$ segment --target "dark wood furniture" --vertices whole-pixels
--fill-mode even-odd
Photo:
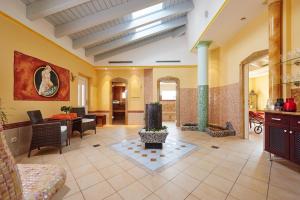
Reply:
[[[271,153],[279,156],[296,163],[300,165],[300,113],[276,112],[269,111],[271,112],[266,112],[265,117],[265,150]]]
[[[35,149],[39,149],[39,151],[41,147],[49,146],[53,146],[59,148],[60,154],[62,153],[62,146],[65,142],[67,146],[68,144],[68,134],[66,121],[62,120],[59,121],[55,120],[44,120],[40,111],[38,110],[34,110],[36,111],[28,111],[27,113],[29,117],[32,124],[32,137],[28,155],[29,158],[31,154],[31,151]]]
[[[80,134],[81,139],[82,137],[84,132],[90,130],[94,130],[96,135],[96,115],[87,115],[84,107],[76,107],[78,108],[73,108],[71,109],[71,113],[76,113],[78,117],[78,118],[72,121],[72,132],[74,131],[78,131]]]

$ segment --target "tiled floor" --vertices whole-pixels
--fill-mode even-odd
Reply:
[[[99,128],[96,135],[92,133],[84,136],[82,140],[78,137],[71,138],[71,146],[63,148],[63,155],[58,154],[56,150],[43,150],[28,159],[25,155],[17,159],[23,163],[50,163],[57,164],[65,168],[67,172],[67,180],[65,185],[53,199],[80,200],[99,200],[103,199],[112,200],[124,199],[129,200],[141,199],[150,200],[178,200],[182,199],[193,200],[224,200],[258,200],[262,199],[279,200],[295,200],[300,198],[300,168],[286,161],[278,159],[272,163],[268,161],[268,154],[263,152],[263,135],[251,135],[251,140],[242,140],[237,137],[213,138],[204,133],[196,132],[182,132],[173,125],[168,123],[171,139],[184,141],[198,145],[199,148],[171,165],[155,171],[149,170],[138,163],[131,160],[111,148],[111,145],[120,142],[125,139],[129,140],[137,138],[137,132],[140,127],[134,126],[108,126],[104,128]],[[213,145],[220,147],[219,149],[210,148]],[[93,147],[94,144],[102,144],[98,147]]]
[[[193,150],[197,148],[197,146],[192,144],[183,142],[178,140],[179,139],[174,140],[174,139],[167,138],[165,143],[163,145],[163,149],[145,149],[143,144],[139,138],[135,139],[129,140],[124,140],[121,142],[112,145],[112,148],[118,152],[129,157],[130,158],[151,170],[156,170],[162,167],[175,162],[183,156],[188,154]]]

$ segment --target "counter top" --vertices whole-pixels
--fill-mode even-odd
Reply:
[[[264,110],[265,113],[267,113],[280,114],[287,115],[300,116],[300,112],[288,112],[282,111],[268,110]]]

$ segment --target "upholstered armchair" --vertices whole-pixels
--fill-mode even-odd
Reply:
[[[53,146],[59,148],[60,154],[62,153],[62,146],[65,142],[67,146],[68,144],[68,133],[66,121],[44,120],[40,111],[38,110],[34,110],[36,111],[28,111],[27,113],[29,117],[32,124],[32,138],[29,151],[28,153],[28,157],[30,157],[31,151],[35,149],[39,149],[40,151],[40,147],[51,146]]]
[[[64,185],[66,178],[66,173],[64,169],[54,165],[28,164],[16,164],[16,163],[7,145],[6,140],[2,132],[2,128],[0,126],[0,193],[0,200],[47,200],[51,199],[56,192]]]
[[[80,137],[82,138],[84,132],[88,130],[94,130],[96,135],[96,115],[87,115],[84,107],[76,107],[78,108],[73,108],[71,109],[71,113],[76,113],[79,118],[74,120],[73,119],[73,124],[72,131],[76,131],[80,132]]]

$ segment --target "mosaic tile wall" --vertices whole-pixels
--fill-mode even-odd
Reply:
[[[240,134],[242,130],[241,123],[242,122],[241,115],[241,110],[240,103],[241,99],[240,92],[240,88],[239,83],[235,83],[237,84],[233,84],[220,87],[209,88],[209,123],[212,123],[225,126],[226,121],[230,121],[233,125],[238,134]]]
[[[197,98],[197,88],[181,88],[180,91],[180,120],[181,124],[184,123],[197,123]]]

